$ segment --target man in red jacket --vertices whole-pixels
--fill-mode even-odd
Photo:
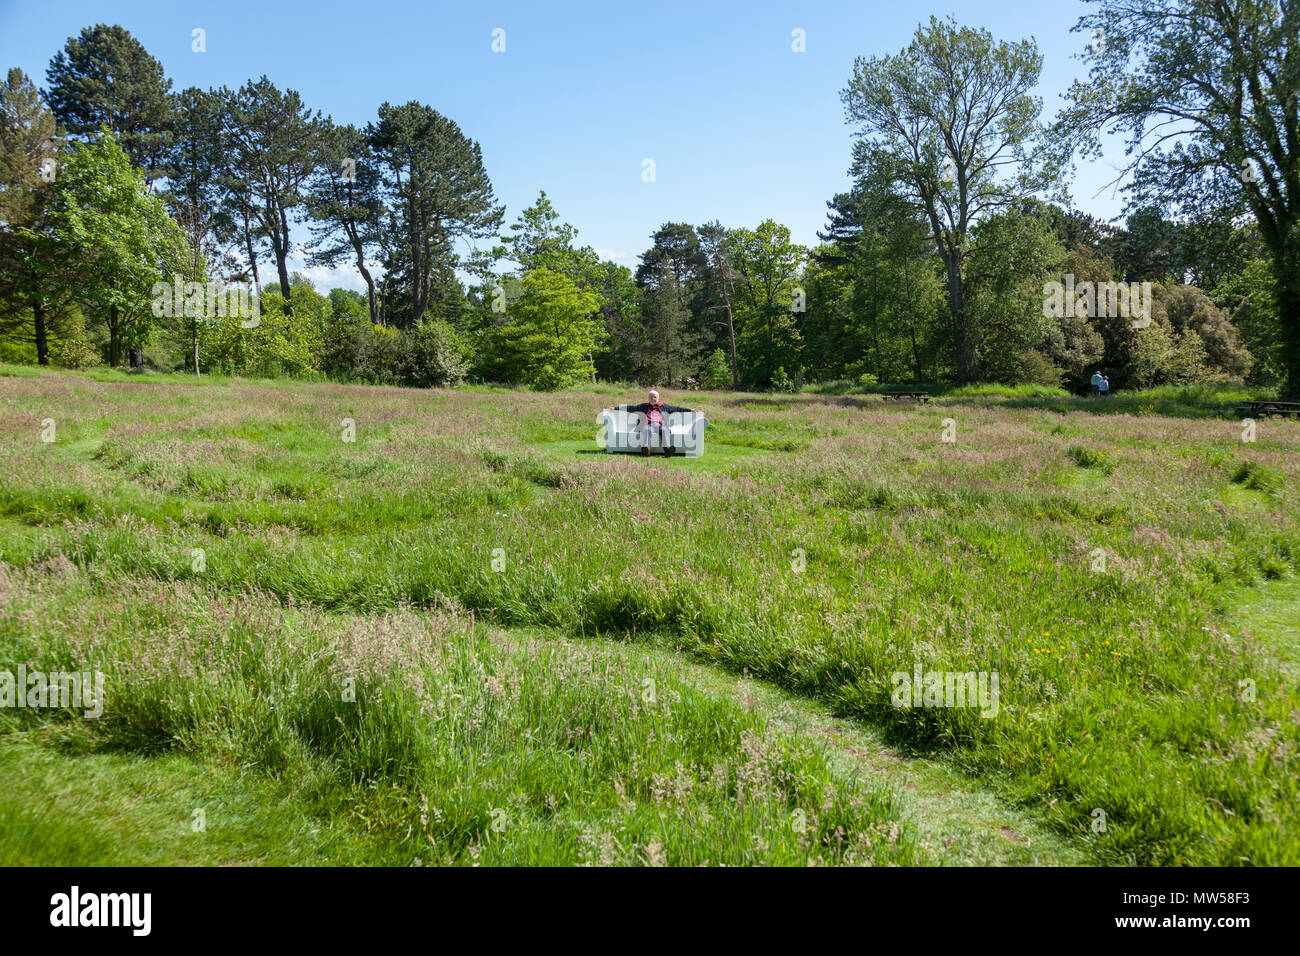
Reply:
[[[641,453],[644,457],[649,455],[652,438],[664,448],[664,454],[670,456],[676,453],[672,444],[670,431],[665,416],[667,414],[694,411],[689,408],[664,404],[660,400],[658,390],[650,389],[647,402],[635,405],[616,406],[616,410],[621,409],[627,412],[638,412],[646,416],[642,430]]]

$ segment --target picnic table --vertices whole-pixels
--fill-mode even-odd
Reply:
[[[1300,402],[1268,401],[1245,401],[1236,406],[1236,413],[1255,417],[1266,417],[1275,416],[1300,418]]]
[[[890,392],[880,393],[884,401],[895,401],[914,400],[922,402],[928,401],[930,397],[929,393],[924,391],[892,391]]]

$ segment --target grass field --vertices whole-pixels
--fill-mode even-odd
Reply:
[[[636,393],[413,390],[109,373],[87,375],[0,368],[0,669],[102,670],[107,700],[98,720],[67,709],[0,708],[0,765],[13,785],[0,798],[0,863],[771,864],[1300,864],[1300,504],[1300,424],[1265,420],[1246,444],[1228,391],[1169,389],[1096,401],[1052,394],[949,393],[924,405],[886,404],[869,395],[664,394],[710,417],[703,459],[606,456],[593,443],[598,410]],[[998,675],[996,715],[970,707],[895,707],[893,674],[925,670]]]

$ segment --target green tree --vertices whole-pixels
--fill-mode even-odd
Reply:
[[[689,224],[668,222],[662,225],[652,236],[652,244],[640,257],[641,261],[636,273],[638,284],[642,286],[652,285],[665,270],[669,271],[677,288],[686,294],[694,283],[698,282],[706,266],[706,259],[696,229]]]
[[[88,318],[102,320],[108,329],[110,365],[120,365],[123,347],[142,348],[153,324],[152,303],[154,283],[167,279],[185,260],[187,243],[182,230],[168,214],[162,199],[150,193],[143,177],[133,166],[109,129],[103,126],[97,141],[76,147],[59,174],[48,222],[53,237],[67,258],[63,267],[75,276],[76,295],[89,312]]]
[[[610,276],[608,266],[590,246],[576,246],[578,229],[561,219],[545,192],[541,191],[534,205],[523,211],[511,228],[512,234],[502,238],[502,244],[493,249],[494,259],[508,258],[519,265],[519,275],[542,267],[567,276],[584,289],[597,290],[606,285]]]
[[[497,204],[478,144],[464,135],[457,124],[428,106],[412,101],[397,107],[385,102],[380,108],[378,122],[368,129],[369,143],[381,168],[383,200],[389,214],[385,227],[391,235],[385,282],[395,284],[406,301],[400,311],[394,303],[395,318],[408,327],[418,324],[434,303],[445,303],[449,296],[464,297],[454,273],[460,261],[455,244],[492,236],[502,223],[503,206]]]
[[[1163,217],[1160,210],[1152,207],[1131,210],[1124,228],[1116,231],[1105,246],[1112,254],[1123,280],[1127,282],[1163,282],[1183,279],[1179,272],[1177,246],[1177,226]]]
[[[512,226],[512,234],[502,238],[503,245],[496,250],[498,258],[507,257],[517,263],[521,273],[541,268],[572,275],[578,257],[573,243],[577,236],[577,229],[562,220],[543,189],[536,202],[521,213]]]
[[[1211,215],[1202,215],[1180,223],[1177,236],[1177,256],[1180,278],[1190,284],[1211,292],[1240,273],[1252,262],[1267,254],[1259,238],[1258,230],[1254,222],[1240,222]]]
[[[646,309],[653,303],[656,313],[654,321],[646,314],[647,328],[652,324],[658,327],[657,338],[661,347],[667,349],[662,360],[673,366],[672,372],[665,372],[666,379],[681,379],[687,370],[694,372],[717,343],[718,335],[708,297],[713,288],[707,280],[708,262],[697,230],[688,223],[669,222],[662,225],[652,236],[652,244],[640,257],[635,279],[643,294]]]
[[[790,241],[790,229],[768,218],[753,230],[741,228],[733,231],[730,240],[733,265],[742,280],[737,289],[738,318],[737,349],[741,362],[742,380],[758,387],[767,387],[777,367],[799,370],[801,341],[794,310],[805,306],[798,298],[804,291],[796,287],[808,250]]]
[[[165,198],[172,216],[184,231],[188,242],[187,253],[179,274],[187,281],[204,281],[210,276],[243,278],[243,271],[224,241],[232,232],[224,207],[223,162],[221,144],[221,103],[216,96],[197,88],[187,88],[175,97],[178,135],[173,140]],[[186,312],[184,316],[173,316],[174,331],[185,339],[188,364],[196,376],[201,370],[200,341],[208,316]]]
[[[723,349],[719,348],[714,351],[701,375],[701,383],[704,388],[718,390],[725,389],[731,386],[732,380],[731,368],[726,354]]]
[[[1152,316],[1155,322],[1168,326],[1180,340],[1197,339],[1196,343],[1188,342],[1186,348],[1197,356],[1195,366],[1204,373],[1201,379],[1186,377],[1186,381],[1209,379],[1237,383],[1243,381],[1250,372],[1253,358],[1241,342],[1239,334],[1224,312],[1216,306],[1204,292],[1194,286],[1167,284],[1153,288]]]
[[[310,294],[299,285],[299,309],[291,316],[286,310],[286,300],[276,284],[270,284],[261,297],[257,324],[249,328],[241,316],[218,317],[212,321],[202,341],[202,359],[205,366],[225,373],[264,377],[309,375],[319,370],[323,345],[321,328],[316,321],[308,321],[305,316],[322,310],[316,299],[325,300],[312,290]]]
[[[188,88],[178,95],[176,103],[177,130],[169,188],[173,210],[179,205],[188,206],[192,211],[186,218],[196,218],[210,229],[212,244],[223,247],[222,260],[230,278],[251,283],[255,294],[261,296],[262,288],[259,258],[267,241],[265,217],[258,214],[255,178],[235,160],[238,151],[227,130],[233,121],[236,94],[225,88],[205,91],[197,88]],[[237,246],[243,262],[238,261],[230,250]]]
[[[539,389],[557,389],[589,380],[595,374],[592,358],[605,333],[596,317],[601,302],[595,293],[582,290],[567,276],[543,268],[524,273],[522,293],[508,308],[508,321],[495,329],[495,351],[511,380],[530,384]]]
[[[383,315],[376,283],[368,264],[381,250],[382,207],[380,170],[364,133],[349,125],[337,126],[325,119],[319,130],[320,152],[316,169],[309,182],[307,205],[313,224],[310,262],[315,265],[336,266],[340,261],[352,260],[366,285],[371,324],[383,324]]]
[[[1285,380],[1286,370],[1285,347],[1276,313],[1277,299],[1272,263],[1267,258],[1256,258],[1248,261],[1238,273],[1220,284],[1212,296],[1217,306],[1229,314],[1231,321],[1254,360],[1247,380],[1254,384],[1276,386]]]
[[[1074,209],[1067,209],[1052,203],[1043,203],[1042,213],[1051,224],[1062,246],[1067,249],[1072,249],[1082,245],[1098,251],[1114,236],[1117,230],[1111,223],[1096,218],[1080,210]]]
[[[1118,368],[1120,347],[1129,341],[1134,332],[1130,321],[1098,322],[1075,310],[1073,315],[1063,315],[1057,318],[1054,327],[1049,331],[1046,352],[1065,375],[1065,383],[1078,390],[1086,388],[1094,371],[1102,364],[1109,369]],[[1075,283],[1100,283],[1116,281],[1116,268],[1113,260],[1081,242],[1066,253],[1054,281],[1063,281],[1066,274],[1073,275]],[[1106,358],[1108,344],[1110,348],[1110,358]],[[1123,383],[1117,380],[1114,384],[1118,387]]]
[[[611,261],[601,261],[588,273],[587,288],[598,295],[601,303],[600,312],[604,328],[604,346],[596,353],[595,362],[598,374],[609,381],[628,378],[635,364],[637,351],[645,336],[642,313],[642,292],[636,284],[631,269]]]
[[[1075,28],[1105,40],[1090,46],[1088,78],[1073,84],[1070,105],[1061,115],[1058,127],[1089,155],[1099,154],[1102,130],[1127,134],[1129,162],[1121,171],[1135,206],[1156,205],[1180,219],[1206,215],[1231,220],[1243,209],[1253,215],[1273,269],[1288,394],[1300,394],[1300,124],[1300,5],[1290,0],[1093,0],[1096,10],[1080,18]]]
[[[841,94],[849,121],[858,125],[854,175],[873,179],[875,190],[890,190],[925,217],[945,268],[958,383],[977,380],[976,348],[979,337],[967,309],[966,261],[973,223],[1051,187],[1058,180],[1059,158],[1048,152],[1043,129],[1038,122],[1041,105],[1032,92],[1040,76],[1042,59],[1033,40],[995,43],[988,31],[971,29],[932,17],[928,26],[919,27],[910,45],[897,55],[856,59],[852,78]]]
[[[837,195],[829,202],[830,216],[826,232],[818,235],[829,242],[817,250],[805,277],[810,307],[804,323],[808,361],[821,375],[857,378],[865,373],[878,381],[899,381],[909,376],[919,384],[936,364],[936,353],[942,350],[942,325],[936,321],[936,306],[942,292],[936,270],[941,268],[926,221],[891,189],[878,189],[879,184],[869,178],[860,180],[850,193]]]
[[[642,379],[667,385],[681,383],[688,374],[695,372],[698,342],[692,314],[685,304],[685,297],[675,273],[668,262],[661,261],[655,274],[647,279],[641,294],[641,326],[642,338],[634,353],[637,363],[637,371]]]
[[[807,309],[802,330],[804,341],[803,358],[806,372],[817,381],[844,377],[846,365],[858,354],[855,341],[857,329],[851,304],[853,284],[853,274],[841,247],[836,244],[826,244],[813,249],[802,281],[807,292]]]
[[[83,29],[78,37],[69,38],[63,50],[56,54],[47,70],[47,97],[52,111],[70,134],[87,140],[96,137],[102,125],[109,127],[131,162],[142,170],[147,184],[167,175],[167,160],[172,138],[171,80],[167,79],[162,66],[123,26],[100,24]]]
[[[370,320],[366,296],[351,290],[335,288],[328,293],[330,309],[322,331],[320,358],[320,368],[330,378],[345,381],[359,380],[378,384],[385,380],[378,366],[374,327]]]
[[[227,181],[234,179],[246,187],[229,189],[232,200],[243,205],[238,214],[245,218],[248,253],[255,263],[252,236],[263,237],[270,245],[284,297],[284,315],[293,316],[292,291],[287,264],[293,248],[291,226],[301,218],[305,201],[305,184],[315,169],[322,127],[320,111],[311,111],[294,90],[281,91],[264,76],[232,92],[224,88],[216,93],[222,104],[222,135]]]
[[[704,261],[705,289],[701,296],[704,313],[715,326],[723,326],[726,331],[726,344],[730,360],[732,390],[738,389],[739,381],[737,360],[735,315],[736,283],[744,280],[735,268],[730,232],[716,220],[700,226],[697,232]]]
[[[62,152],[56,120],[44,104],[37,89],[21,70],[12,68],[0,88],[0,335],[32,345],[40,365],[48,365],[51,334],[59,329],[75,288],[67,271],[67,259],[55,243],[48,214],[56,189],[54,182]]]
[[[599,375],[617,380],[634,373],[644,359],[646,331],[641,314],[644,293],[632,279],[630,269],[602,258],[589,246],[576,246],[578,230],[563,219],[543,190],[534,204],[523,211],[492,253],[493,260],[508,259],[519,265],[519,274],[543,268],[571,279],[578,288],[599,296],[599,317],[603,325],[602,345],[592,357]],[[491,304],[501,295],[513,302],[521,294],[522,284],[516,274],[499,277],[486,270],[481,275],[482,286],[475,295],[481,300],[477,312],[480,329],[494,325]],[[479,356],[488,375],[503,374],[493,370],[495,359],[490,353]]]
[[[1043,287],[1064,255],[1051,223],[1030,205],[1029,210],[1010,210],[989,217],[976,225],[967,269],[968,305],[976,334],[976,358],[990,379],[1012,383],[1028,381],[1051,385],[1061,385],[1061,375],[1053,370],[1047,355],[1053,333],[1059,328],[1056,319],[1043,313]]]

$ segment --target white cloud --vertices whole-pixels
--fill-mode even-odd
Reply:
[[[354,265],[341,265],[333,267],[321,266],[308,266],[291,258],[289,264],[291,274],[296,272],[306,277],[318,291],[323,293],[334,288],[341,288],[361,292],[366,292],[365,281]],[[384,271],[375,263],[366,263],[373,279],[379,280]],[[274,281],[274,267],[272,263],[271,279],[267,280],[263,271],[264,281]]]

